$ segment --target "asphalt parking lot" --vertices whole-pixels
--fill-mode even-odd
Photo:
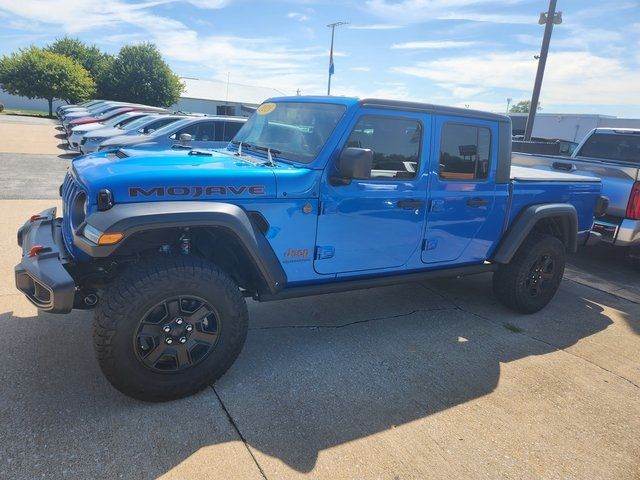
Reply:
[[[4,188],[0,195],[2,260],[0,264],[0,329],[4,333],[0,367],[0,478],[235,478],[420,479],[425,478],[640,479],[640,273],[609,249],[585,250],[572,258],[560,291],[548,307],[535,315],[516,315],[493,300],[489,275],[418,283],[249,306],[251,322],[247,343],[237,362],[216,386],[188,399],[164,404],[147,404],[132,400],[115,391],[100,374],[91,346],[91,312],[77,312],[62,317],[38,312],[14,289],[12,269],[19,257],[14,231],[31,214],[58,203],[57,189],[69,160],[62,150],[45,153],[0,153],[0,166]],[[12,122],[15,133],[30,136],[31,122]],[[7,124],[0,115],[0,134]]]

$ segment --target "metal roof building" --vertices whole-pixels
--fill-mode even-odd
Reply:
[[[247,116],[260,104],[269,97],[276,97],[286,95],[282,91],[272,88],[231,83],[212,80],[206,80],[184,77],[180,79],[185,83],[185,89],[179,101],[170,108],[187,112],[196,112],[219,115]]]

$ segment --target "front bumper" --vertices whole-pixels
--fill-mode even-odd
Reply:
[[[56,208],[51,208],[40,213],[37,218],[28,221],[18,230],[17,243],[23,249],[21,262],[15,267],[15,276],[16,286],[27,298],[30,302],[40,309],[52,313],[69,313],[73,307],[76,287],[74,280],[65,267],[69,262],[62,236],[62,219],[56,217]],[[43,247],[37,255],[29,256],[30,250],[35,246]]]

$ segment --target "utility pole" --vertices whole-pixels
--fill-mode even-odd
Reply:
[[[538,65],[531,102],[529,113],[524,136],[524,141],[530,141],[536,114],[546,63],[549,46],[554,24],[562,24],[562,12],[555,12],[557,0],[550,0],[548,11],[541,13],[538,23],[545,26],[545,28]]]
[[[328,24],[327,27],[331,28],[331,43],[330,50],[329,67],[328,82],[327,95],[330,96],[331,84],[331,78],[334,73],[333,53],[334,45],[334,38],[335,28],[346,24],[349,22],[343,22],[339,21],[341,22],[337,22],[330,24]]]
[[[507,115],[509,113],[510,105],[512,101],[512,98],[508,98],[506,99],[507,101],[507,106],[506,111]]]

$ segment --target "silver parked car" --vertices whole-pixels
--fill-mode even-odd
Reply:
[[[576,148],[571,157],[559,157],[518,153],[513,153],[513,164],[547,170],[573,173],[601,178],[602,184],[602,194],[608,198],[609,204],[605,215],[595,219],[593,230],[602,236],[602,240],[618,247],[627,248],[631,257],[640,261],[640,129],[622,128],[596,128],[590,132]]]
[[[151,114],[143,116],[123,125],[116,125],[87,132],[80,141],[79,149],[81,153],[86,154],[91,153],[97,150],[99,145],[108,139],[119,136],[130,136],[149,135],[165,126],[185,118],[184,115]]]
[[[106,128],[123,127],[136,120],[150,115],[150,113],[146,111],[127,111],[102,122],[97,122],[79,125],[71,129],[71,132],[67,139],[69,149],[79,152],[80,151],[79,146],[83,136],[93,131]]]
[[[146,147],[164,147],[169,148],[178,143],[184,143],[187,137],[189,146],[196,148],[220,148],[226,146],[248,119],[239,117],[212,116],[210,117],[188,117],[165,126],[148,135],[127,136],[123,135],[108,139],[100,144],[98,150],[110,149],[135,146]]]

